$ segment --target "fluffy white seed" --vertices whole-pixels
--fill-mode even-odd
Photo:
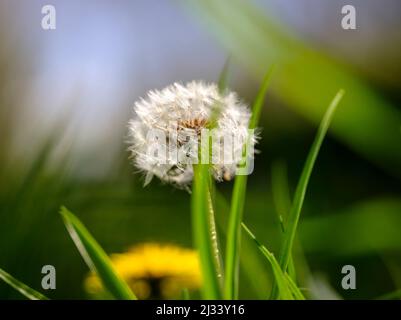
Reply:
[[[230,180],[235,174],[239,163],[242,159],[242,152],[245,142],[249,139],[251,145],[255,144],[255,137],[249,133],[248,128],[251,113],[248,107],[240,101],[234,92],[220,93],[216,85],[193,81],[185,85],[175,83],[159,91],[155,90],[148,92],[147,99],[141,99],[135,103],[134,110],[135,116],[129,123],[129,147],[135,166],[146,174],[145,184],[149,183],[154,175],[161,180],[175,185],[179,187],[187,188],[193,179],[193,163],[198,162],[198,148],[205,129],[214,122],[214,129],[212,133],[212,154],[210,162],[214,178],[219,181],[223,179]],[[230,147],[228,147],[230,139],[234,140]],[[155,136],[165,136],[157,140]],[[159,152],[154,152],[155,148]]]

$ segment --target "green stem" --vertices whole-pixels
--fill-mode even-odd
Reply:
[[[221,286],[223,281],[222,266],[221,257],[220,253],[217,233],[216,228],[215,220],[215,216],[212,199],[211,194],[209,189],[208,191],[208,198],[209,220],[209,229],[212,247],[214,260],[217,276],[220,286]]]
[[[219,281],[217,275],[216,265],[214,259],[214,253],[211,234],[210,233],[210,213],[208,201],[208,184],[209,166],[202,164],[196,164],[193,166],[194,170],[194,176],[192,198],[192,222],[194,242],[199,254],[203,285],[202,288],[202,294],[205,299],[221,299]]]
[[[241,223],[244,209],[247,179],[247,175],[237,175],[235,179],[231,203],[229,220],[228,225],[225,259],[225,274],[224,291],[225,299],[236,299],[238,296],[239,257],[241,237]],[[254,129],[257,127],[265,99],[266,94],[274,67],[274,65],[267,73],[263,80],[252,108],[252,114],[249,125],[249,129]],[[244,149],[245,151],[250,141],[248,140],[245,144]],[[249,165],[248,160],[245,165]]]
[[[243,215],[243,211],[245,200],[245,195],[247,179],[247,176],[243,175],[241,176],[237,176],[235,180],[230,210],[228,230],[227,233],[226,256],[225,281],[224,291],[225,299],[233,299],[237,296],[238,292],[239,259],[241,230],[240,228]]]

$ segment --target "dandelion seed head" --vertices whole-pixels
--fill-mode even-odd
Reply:
[[[129,123],[129,149],[136,167],[146,174],[145,184],[149,183],[153,176],[157,176],[160,180],[185,188],[191,183],[193,176],[193,163],[197,163],[198,155],[198,147],[202,130],[207,128],[214,122],[213,138],[230,136],[244,142],[249,136],[248,127],[251,114],[249,108],[240,101],[236,93],[228,91],[220,93],[216,84],[209,84],[194,81],[184,85],[179,83],[175,83],[161,90],[155,90],[149,91],[146,98],[142,98],[135,103],[134,110],[135,116]],[[211,157],[211,168],[214,178],[219,181],[232,179],[235,174],[239,162],[244,143],[234,144],[234,150],[229,151],[234,155],[232,163],[223,162],[218,159],[225,159],[229,156],[223,142],[213,142],[213,153]],[[165,135],[166,139],[159,139],[158,146],[166,155],[168,161],[161,161],[159,156],[156,156],[149,151],[150,146],[148,136],[149,130],[157,130]],[[176,158],[172,160],[171,151],[176,151]],[[249,143],[255,144],[256,140],[253,136]],[[217,119],[212,118],[217,113]],[[175,144],[169,144],[175,139]]]

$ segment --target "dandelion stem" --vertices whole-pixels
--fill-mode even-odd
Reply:
[[[219,280],[220,285],[222,285],[223,278],[222,271],[222,264],[217,234],[215,220],[215,216],[212,199],[210,189],[208,191],[208,198],[209,220],[209,229],[212,247],[214,257],[214,261],[216,268],[217,277]]]
[[[213,248],[210,224],[210,215],[208,195],[209,191],[208,184],[209,170],[209,166],[204,164],[193,164],[194,174],[193,190],[191,199],[192,201],[192,221],[194,241],[200,257],[200,263],[203,281],[202,290],[203,297],[206,299],[221,299],[219,280],[218,280]]]

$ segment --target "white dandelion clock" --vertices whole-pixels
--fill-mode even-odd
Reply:
[[[248,151],[247,157],[253,160],[253,147],[256,141],[253,131],[248,129],[251,114],[249,108],[239,100],[235,92],[228,92],[220,93],[216,85],[199,82],[192,82],[185,85],[175,83],[159,91],[155,90],[149,92],[147,98],[136,102],[134,108],[135,116],[129,123],[129,147],[135,166],[146,174],[145,184],[149,183],[153,176],[157,176],[161,180],[185,188],[190,184],[193,178],[193,164],[209,162],[214,178],[219,181],[233,179],[244,157],[244,145]],[[205,156],[198,157],[200,147],[204,151],[203,142],[209,147],[210,142],[211,152]]]

